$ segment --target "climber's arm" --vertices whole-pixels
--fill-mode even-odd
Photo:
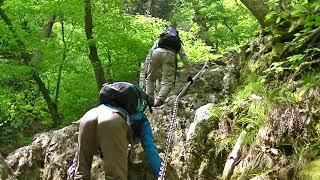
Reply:
[[[185,67],[185,68],[188,75],[191,71],[191,67],[190,62],[183,48],[183,46],[181,46],[181,48],[179,52],[178,51],[179,56]]]
[[[160,159],[158,151],[154,142],[154,140],[151,127],[149,121],[147,121],[142,125],[141,130],[141,135],[140,133],[141,139],[141,143],[144,150],[146,154],[152,169],[153,169],[154,175],[155,173],[158,177],[159,175],[161,163],[161,159]]]

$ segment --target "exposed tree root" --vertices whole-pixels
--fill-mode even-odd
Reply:
[[[222,179],[229,180],[232,174],[236,163],[240,157],[242,146],[243,148],[243,143],[246,133],[247,132],[243,130],[239,136],[235,145],[226,162],[223,172]]]

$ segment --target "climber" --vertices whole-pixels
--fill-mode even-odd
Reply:
[[[177,54],[179,54],[180,58],[184,64],[187,74],[189,74],[191,70],[191,66],[185,53],[182,46],[182,42],[180,39],[178,31],[175,27],[166,27],[165,32],[161,34],[152,47],[149,52],[144,63],[141,68],[142,68],[140,75],[140,87],[144,86],[144,77],[145,79],[146,92],[154,101],[154,107],[161,106],[164,102],[166,98],[169,93],[171,88],[174,84],[176,72],[177,64]],[[154,96],[155,86],[155,82],[160,74],[162,72],[161,81],[161,86],[159,92],[155,98]]]
[[[78,139],[78,160],[74,179],[82,179],[89,180],[91,175],[90,174],[91,166],[94,154],[96,154],[99,149],[102,154],[104,163],[105,177],[108,180],[114,179],[119,180],[128,180],[128,157],[129,153],[128,146],[131,142],[131,147],[132,145],[133,139],[139,138],[143,148],[148,158],[151,167],[155,175],[158,176],[159,174],[161,162],[156,146],[155,147],[151,126],[144,112],[148,105],[151,112],[152,105],[146,93],[139,87],[126,82],[117,82],[112,84],[104,84],[100,92],[100,104],[99,106],[88,111],[80,120]]]

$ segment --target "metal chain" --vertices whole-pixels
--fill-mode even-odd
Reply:
[[[176,122],[175,122],[178,106],[177,99],[176,99],[173,110],[170,122],[169,121],[169,126],[167,134],[167,136],[165,144],[165,155],[164,160],[161,165],[158,180],[164,180],[165,172],[166,172],[167,162],[169,157],[170,149],[173,133],[173,131],[176,125]]]
[[[180,98],[186,91],[193,82],[193,81],[197,79],[200,74],[204,71],[206,66],[209,61],[210,60],[207,60],[202,68],[192,79],[192,81],[189,81],[180,92],[176,97],[173,109],[171,118],[169,122],[169,127],[167,133],[167,137],[165,143],[165,156],[162,163],[161,164],[160,171],[159,175],[158,180],[164,180],[167,166],[167,161],[168,163],[169,156],[171,153],[171,146],[173,133],[176,126],[176,119],[178,107],[178,104],[180,100]]]

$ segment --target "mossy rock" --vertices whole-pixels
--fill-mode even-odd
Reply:
[[[298,175],[299,179],[308,180],[319,180],[320,178],[320,159],[313,161],[308,164],[300,171]]]

